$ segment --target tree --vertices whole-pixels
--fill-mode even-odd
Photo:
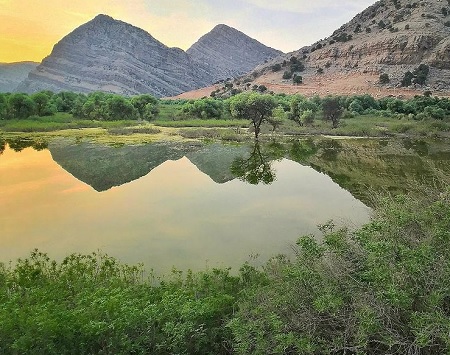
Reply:
[[[339,99],[336,97],[328,96],[323,99],[322,104],[322,108],[325,121],[326,120],[328,120],[332,122],[332,126],[333,128],[337,128],[341,117],[343,112],[343,108],[340,106]]]
[[[8,102],[8,106],[10,113],[11,118],[16,118],[23,119],[27,118],[35,113],[35,109],[36,105],[34,101],[26,94],[19,93],[9,96]]]
[[[131,98],[131,103],[137,110],[141,119],[147,119],[152,118],[159,113],[158,104],[158,99],[157,99],[151,95],[147,94],[136,96]]]
[[[298,85],[298,84],[302,84],[303,83],[303,79],[302,76],[298,75],[295,74],[293,78],[293,84]]]
[[[276,106],[276,102],[272,95],[264,94],[260,94],[253,92],[248,93],[242,93],[231,98],[230,101],[230,110],[233,117],[243,119],[250,119],[253,125],[256,139],[258,139],[262,122],[272,115],[272,111]]]
[[[56,106],[52,104],[50,96],[45,92],[39,92],[32,95],[31,98],[34,101],[36,114],[39,116],[43,116],[52,115],[57,111]]]
[[[299,95],[296,95],[292,97],[290,104],[290,119],[296,122],[301,126],[311,123],[314,120],[315,114],[318,110],[318,106],[314,101]]]
[[[1,120],[6,118],[7,108],[7,96],[4,94],[0,93],[0,120]]]
[[[411,85],[412,83],[412,79],[414,78],[414,74],[409,71],[407,71],[404,75],[404,77],[401,82],[401,86],[403,87],[407,87]]]
[[[310,125],[314,122],[315,116],[315,115],[314,111],[308,109],[304,111],[303,112],[301,115],[301,121],[302,121],[304,125]]]
[[[205,98],[197,100],[187,102],[182,106],[182,111],[187,114],[193,115],[199,118],[204,119],[211,119],[213,118],[218,119],[222,117],[223,111],[223,101],[211,98]]]
[[[418,68],[416,68],[413,72],[414,78],[413,82],[416,84],[423,85],[426,83],[427,77],[429,73],[429,68],[428,66],[424,64],[420,64]]]
[[[107,105],[106,111],[107,115],[105,118],[112,120],[133,119],[137,119],[138,112],[136,108],[131,104],[129,100],[121,96],[117,95],[114,95],[107,100]]]
[[[86,100],[83,104],[81,111],[81,117],[82,117],[94,120],[103,120],[108,119],[106,100],[106,94],[99,92],[95,92],[90,94],[89,94]]]
[[[286,118],[286,113],[283,108],[282,106],[279,106],[273,110],[273,114],[267,118],[267,122],[273,127],[272,132],[275,132],[276,129],[283,124],[283,122]]]
[[[390,82],[389,75],[386,73],[384,73],[380,75],[379,79],[379,83],[382,84],[388,84]]]

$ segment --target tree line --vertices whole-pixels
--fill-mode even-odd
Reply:
[[[86,94],[67,92],[54,93],[46,91],[30,95],[21,93],[9,94],[0,94],[0,119],[23,119],[53,115],[59,112],[71,113],[74,118],[97,120],[151,120],[157,118],[161,107],[174,107],[177,112],[176,119],[192,118],[207,119],[222,119],[233,118],[250,120],[257,138],[259,134],[261,125],[264,121],[272,126],[274,131],[285,120],[291,120],[302,126],[311,125],[317,118],[329,121],[334,129],[338,127],[341,119],[366,115],[381,117],[407,118],[413,120],[434,119],[448,121],[450,117],[450,99],[433,96],[429,93],[405,100],[394,97],[388,97],[377,99],[369,95],[311,97],[257,92],[253,91],[240,93],[229,98],[204,98],[196,100],[162,100],[146,94],[132,97],[124,97],[119,95],[97,92]]]
[[[155,97],[145,94],[132,97],[126,97],[114,94],[99,92],[86,94],[70,92],[65,92],[55,93],[48,91],[43,91],[31,95],[20,93],[12,93],[0,94],[0,119],[24,119],[55,115],[56,113],[61,112],[70,113],[76,118],[98,120],[120,120],[124,119],[131,120],[137,119],[149,120],[155,117],[159,113],[158,105],[159,101]]]

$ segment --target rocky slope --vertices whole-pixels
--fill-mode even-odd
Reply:
[[[215,81],[235,74],[241,74],[262,60],[277,52],[264,46],[247,36],[223,25],[205,36],[201,46],[193,46],[191,52],[195,59],[181,49],[167,47],[143,30],[105,15],[99,15],[92,20],[76,29],[55,45],[52,52],[29,76],[18,88],[18,91],[31,92],[42,90],[83,92],[102,91],[128,95],[149,93],[158,97],[169,96],[209,85]],[[214,62],[199,60],[201,53],[215,53]],[[215,47],[208,49],[208,45],[214,45],[216,40],[220,40],[223,46],[219,50]],[[233,57],[226,57],[224,53],[232,53]],[[213,62],[217,67],[211,68]],[[221,62],[220,56],[225,56]]]
[[[246,73],[258,65],[274,58],[282,54],[282,52],[266,46],[235,29],[223,24],[219,24],[213,30],[203,36],[192,46],[187,51],[194,62],[216,81],[222,79],[235,77]]]
[[[258,67],[244,79],[252,84],[264,84],[274,91],[295,92],[310,94],[344,93],[348,94],[369,92],[376,95],[395,94],[413,95],[426,90],[431,90],[436,93],[446,94],[450,93],[450,0],[380,0],[337,30],[330,36],[300,50],[281,56],[270,62]],[[414,72],[421,63],[429,66],[429,72],[424,84],[413,84],[407,87],[400,85],[407,71]],[[303,76],[303,84],[293,86],[293,81],[282,77],[285,71],[290,72],[293,66],[290,60],[293,56],[305,65],[304,71],[294,69],[292,73]],[[382,85],[378,82],[381,74],[387,74],[388,82]],[[277,68],[278,63],[282,68]]]
[[[0,92],[10,92],[14,91],[21,82],[26,79],[29,73],[37,67],[39,63],[31,62],[18,62],[16,63],[0,63]]]

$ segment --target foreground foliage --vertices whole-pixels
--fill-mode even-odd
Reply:
[[[321,226],[323,237],[320,242],[311,236],[299,238],[292,261],[284,256],[274,257],[261,271],[245,264],[237,275],[231,275],[227,269],[196,273],[174,271],[172,277],[158,283],[144,280],[141,268],[123,265],[105,255],[71,255],[58,264],[37,250],[13,267],[0,266],[0,354],[230,354],[445,354],[450,352],[450,203],[450,189],[427,194],[427,198],[404,196],[381,199],[371,222],[356,231],[335,228],[331,222]]]
[[[247,290],[238,312],[230,323],[235,337],[235,346],[239,353],[316,354],[444,354],[450,352],[450,291],[448,286],[450,281],[450,196],[448,192],[438,197],[436,201],[424,205],[409,197],[399,197],[393,200],[383,200],[374,220],[353,234],[346,229],[334,230],[332,223],[322,226],[324,237],[322,243],[307,235],[298,241],[296,258],[292,263],[281,257],[275,259],[264,269],[269,282],[263,287],[253,287]]]

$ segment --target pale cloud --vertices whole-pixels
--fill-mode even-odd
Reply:
[[[338,8],[336,9],[348,8],[363,9],[374,3],[374,0],[338,0],[340,1],[332,0],[279,0],[275,1],[271,0],[244,0],[247,2],[258,7],[277,11],[281,10],[298,13],[313,13],[323,9]]]

